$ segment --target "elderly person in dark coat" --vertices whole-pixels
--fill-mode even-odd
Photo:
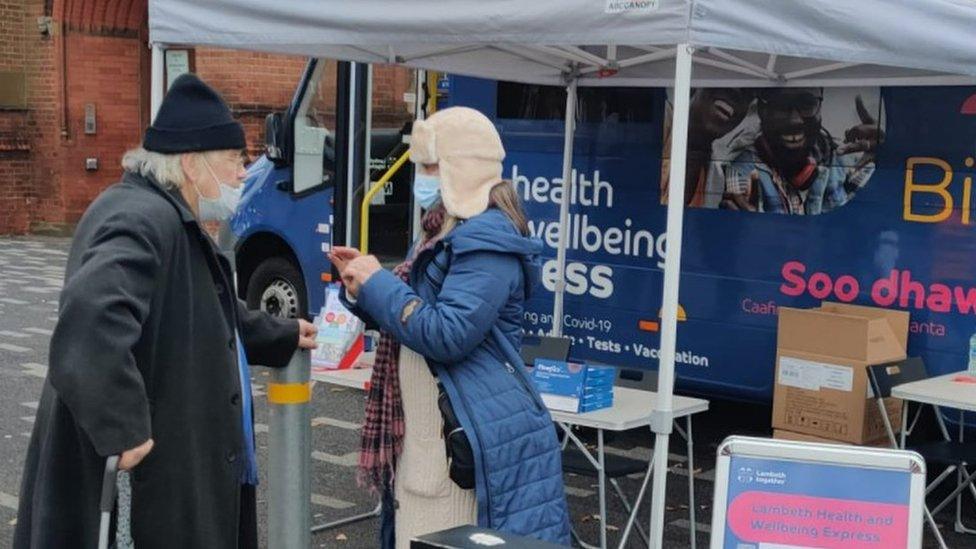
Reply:
[[[98,504],[106,456],[121,454],[120,468],[132,471],[131,532],[136,548],[232,548],[256,546],[255,499],[256,470],[248,363],[284,367],[297,347],[314,348],[314,328],[303,320],[280,320],[246,309],[235,296],[230,266],[198,223],[229,217],[244,173],[239,152],[245,145],[243,130],[219,95],[192,74],[175,80],[140,148],[126,154],[123,180],[100,194],[79,222],[68,262],[57,327],[51,341],[49,373],[44,387],[26,460],[14,548],[94,547],[98,536]]]

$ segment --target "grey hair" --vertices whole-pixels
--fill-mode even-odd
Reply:
[[[142,147],[137,147],[126,152],[121,163],[124,170],[147,177],[152,177],[158,183],[166,189],[180,188],[187,180],[180,161],[181,154],[166,154],[146,150]]]

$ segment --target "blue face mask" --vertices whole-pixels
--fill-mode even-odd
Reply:
[[[413,186],[413,194],[416,201],[423,209],[428,209],[436,203],[440,196],[440,180],[439,176],[424,174],[417,170],[415,176]]]
[[[236,188],[220,181],[205,157],[202,159],[213,180],[217,183],[220,194],[216,199],[203,196],[197,187],[199,216],[200,221],[225,221],[234,216],[238,208],[242,192],[241,186]]]

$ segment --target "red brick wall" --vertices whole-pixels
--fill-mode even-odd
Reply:
[[[29,221],[28,183],[31,179],[30,166],[30,142],[25,135],[28,130],[29,110],[22,108],[0,108],[0,233],[20,233],[26,231]],[[0,72],[24,74],[27,62],[27,37],[26,18],[31,9],[25,2],[14,0],[0,0]]]
[[[374,127],[380,128],[395,127],[400,127],[406,122],[413,119],[413,114],[403,100],[404,93],[413,91],[413,71],[401,67],[374,65],[373,76],[372,119]]]
[[[60,192],[60,179],[62,155],[61,120],[61,100],[62,96],[60,52],[64,34],[57,21],[53,22],[52,35],[45,37],[38,30],[37,19],[46,15],[43,0],[28,0],[24,21],[25,39],[28,56],[26,65],[29,115],[29,137],[31,141],[31,175],[28,191],[28,211],[31,222],[61,222],[62,203]]]
[[[12,127],[18,127],[21,151],[0,151],[0,234],[21,233],[33,229],[68,226],[75,223],[96,195],[120,177],[119,161],[124,150],[139,143],[147,107],[142,73],[146,73],[145,52],[137,30],[126,28],[107,28],[104,24],[64,25],[65,1],[55,0],[45,11],[45,0],[0,0],[0,70],[20,69],[26,75],[27,107],[15,121],[15,113],[0,111],[0,148],[11,148],[9,136]],[[85,104],[95,104],[97,131],[95,135],[84,135]],[[52,16],[51,34],[45,37],[38,28],[38,17]],[[98,171],[86,171],[85,159],[89,157],[98,158]],[[117,8],[130,14],[133,8],[119,4]]]
[[[26,36],[25,14],[26,6],[24,0],[0,0],[0,52],[4,52],[0,57],[0,70],[12,70],[23,69],[26,59]]]
[[[28,115],[27,110],[19,111],[0,111],[0,183],[0,233],[21,233],[27,229],[29,222],[28,204],[27,200],[29,183],[31,179],[29,141],[23,137],[27,129]]]
[[[140,85],[140,55],[141,45],[139,39],[89,35],[71,32],[68,37],[67,47],[68,73],[68,136],[64,149],[60,186],[63,208],[63,222],[76,223],[94,197],[111,184],[119,180],[122,172],[120,165],[122,155],[128,149],[138,145],[142,136]],[[96,114],[96,134],[86,135],[84,129],[86,103],[94,105]],[[97,171],[87,171],[85,165],[86,158],[96,158],[99,165]]]
[[[56,227],[71,227],[96,195],[119,178],[121,157],[127,149],[138,144],[147,121],[149,68],[145,37],[145,0],[110,1],[106,0],[0,0],[0,71],[20,71],[26,76],[27,108],[0,110],[0,235]],[[222,93],[246,128],[249,153],[254,157],[263,151],[265,116],[288,106],[306,60],[300,57],[200,48],[195,53],[195,71]],[[398,126],[410,118],[402,101],[403,92],[411,90],[411,72],[393,67],[374,68],[373,122],[376,127]],[[321,97],[325,124],[334,129],[334,63],[329,67]],[[85,104],[95,104],[97,134],[84,134]],[[38,17],[52,16],[52,34],[44,37],[38,29]],[[99,170],[90,173],[84,166],[88,157],[98,158]],[[127,13],[130,19],[109,16],[107,8]]]
[[[287,109],[306,63],[306,58],[302,57],[247,52],[210,48],[197,48],[195,52],[195,72],[221,93],[245,127],[248,141],[248,152],[253,157],[264,153],[264,124],[267,114]],[[373,127],[399,127],[413,116],[403,104],[403,92],[412,91],[412,71],[394,66],[375,66],[373,73]],[[317,105],[323,115],[323,122],[330,129],[335,129],[336,62],[330,62],[323,70]]]
[[[262,154],[264,143],[264,125],[266,116],[272,112],[286,110],[306,62],[303,57],[257,53],[211,48],[197,48],[195,52],[195,71],[204,80],[218,90],[229,104],[237,117],[245,126],[249,154],[253,157]]]

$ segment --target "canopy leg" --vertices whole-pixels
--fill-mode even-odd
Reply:
[[[557,248],[557,269],[558,277],[555,285],[552,326],[552,335],[558,337],[563,335],[563,323],[566,256],[568,241],[568,228],[570,199],[572,194],[572,181],[573,145],[575,130],[575,124],[577,88],[577,80],[574,76],[569,82],[566,89],[566,99],[562,182],[562,198],[560,202],[559,223],[559,238]]]
[[[164,57],[165,51],[165,45],[157,43],[151,44],[151,77],[150,88],[151,92],[150,105],[150,122],[153,121],[160,107],[166,90]]]
[[[663,537],[669,438],[673,419],[672,410],[676,338],[685,183],[693,47],[687,44],[679,44],[677,48],[674,93],[667,214],[667,241],[664,274],[658,391],[656,406],[651,426],[656,434],[650,527],[652,547],[662,548]]]

